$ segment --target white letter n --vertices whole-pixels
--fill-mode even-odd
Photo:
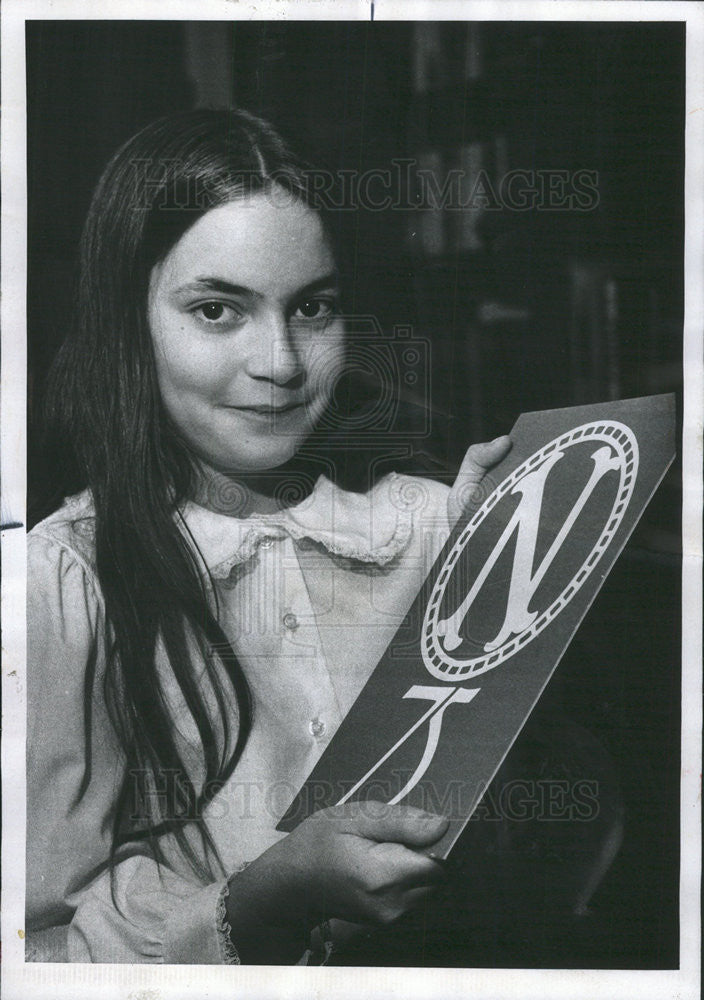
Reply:
[[[516,530],[516,544],[504,621],[495,638],[484,645],[484,650],[488,652],[501,646],[513,635],[521,633],[533,623],[539,612],[529,610],[530,601],[600,479],[609,471],[619,469],[619,461],[608,446],[603,446],[593,453],[594,468],[580,495],[534,574],[533,566],[545,484],[551,468],[564,456],[564,452],[558,450],[544,460],[542,464],[518,481],[511,492],[521,494],[521,499],[511,519],[497,542],[464,601],[450,617],[438,622],[437,631],[448,651],[456,649],[462,642],[460,630],[469,611],[496,562]]]

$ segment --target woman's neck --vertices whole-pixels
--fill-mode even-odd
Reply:
[[[193,498],[199,505],[217,513],[239,518],[246,518],[252,515],[274,513],[303,501],[312,491],[315,481],[309,470],[302,469],[298,464],[291,462],[277,469],[251,473],[226,473],[199,462],[196,472],[195,493]]]

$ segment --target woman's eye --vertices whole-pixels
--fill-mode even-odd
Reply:
[[[335,311],[336,305],[335,300],[330,298],[311,298],[300,301],[293,315],[293,320],[319,320],[326,319],[332,315]]]
[[[242,318],[241,313],[232,306],[226,303],[217,301],[206,302],[199,305],[193,310],[194,314],[199,318],[210,324],[224,325],[225,323],[235,321]]]

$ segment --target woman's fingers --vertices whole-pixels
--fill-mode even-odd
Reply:
[[[477,488],[484,478],[488,470],[502,460],[511,448],[511,441],[508,435],[503,435],[490,442],[474,444],[467,451],[448,499],[448,518],[453,526],[466,507],[486,498],[483,493],[489,494],[487,489],[477,496]]]
[[[387,842],[372,845],[368,850],[369,862],[363,887],[367,913],[374,919],[383,923],[393,922],[420,900],[431,894],[442,880],[443,872],[430,858],[398,843]]]
[[[446,873],[444,869],[425,854],[408,848],[401,844],[394,843],[375,844],[370,850],[370,854],[380,866],[396,873],[394,879],[399,885],[407,887],[432,887],[443,881]]]
[[[248,871],[269,856],[271,860],[270,866],[289,887],[288,893],[279,894],[280,902],[289,912],[298,912],[302,897],[308,909],[355,923],[385,923],[393,921],[411,906],[405,895],[412,890],[430,891],[443,877],[444,869],[420,850],[434,844],[447,830],[449,821],[444,817],[410,806],[370,801],[355,801],[321,810],[307,819],[287,838],[270,848]]]
[[[391,842],[417,848],[428,846],[436,842],[447,830],[450,822],[443,816],[433,814],[412,806],[391,805],[374,801],[349,803],[345,812],[338,812],[339,806],[325,811],[319,815],[339,816],[342,820],[341,831],[379,842]]]
[[[425,900],[429,900],[435,896],[435,888],[430,886],[421,886],[407,890],[404,896],[405,910],[413,909]]]
[[[470,446],[466,453],[457,477],[465,482],[480,482],[487,470],[499,462],[508,452],[511,446],[511,438],[507,435],[503,435],[490,442],[478,443]]]

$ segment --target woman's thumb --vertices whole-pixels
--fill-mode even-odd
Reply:
[[[510,449],[512,441],[506,434],[489,442],[472,445],[467,451],[448,499],[448,516],[451,526],[457,521],[461,514],[471,503],[473,507],[478,507],[494,488],[495,483],[488,483],[488,488],[478,489],[487,471],[503,459]]]
[[[434,843],[446,832],[450,821],[444,816],[428,812],[412,806],[387,805],[376,802],[360,802],[358,811],[355,816],[355,832],[359,835],[378,842],[395,842],[411,847],[423,847]]]

